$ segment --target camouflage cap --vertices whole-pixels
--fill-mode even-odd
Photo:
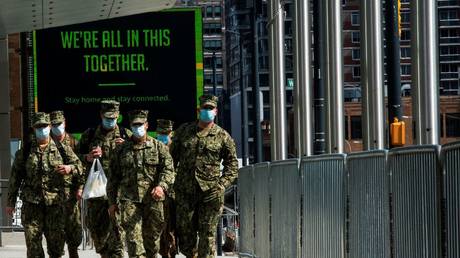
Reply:
[[[203,95],[199,98],[200,102],[200,106],[211,105],[209,106],[217,107],[218,99],[219,98],[213,95]]]
[[[50,116],[51,124],[60,124],[64,122],[65,121],[64,112],[59,110],[58,111],[54,111],[50,113]]]
[[[147,122],[148,118],[148,115],[149,111],[147,110],[133,110],[128,113],[130,122],[131,124],[138,123],[143,123]]]
[[[101,113],[102,113],[104,117],[111,118],[116,118],[119,114],[119,109],[120,103],[116,101],[112,100],[105,100],[101,101]]]
[[[49,125],[50,123],[50,118],[49,114],[48,114],[44,112],[36,112],[33,117],[32,124],[33,127],[35,127],[39,125]]]
[[[162,119],[157,119],[157,126],[156,131],[159,133],[165,133],[165,134],[169,133],[173,130],[173,126],[174,122],[170,120]]]

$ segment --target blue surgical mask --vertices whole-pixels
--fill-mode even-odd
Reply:
[[[63,135],[65,131],[65,127],[63,123],[59,124],[61,125],[56,126],[52,126],[51,130],[53,134],[54,135],[59,136]]]
[[[36,128],[35,131],[35,135],[37,139],[42,140],[43,140],[49,137],[50,131],[50,127],[44,127],[40,128]]]
[[[214,110],[202,109],[200,111],[200,119],[202,122],[209,123],[213,121],[214,121],[215,116],[215,112]]]
[[[102,120],[102,124],[105,129],[113,129],[115,128],[117,119],[115,117],[114,119],[108,118],[103,118]]]
[[[167,135],[161,134],[157,134],[156,139],[166,145],[169,143],[169,136]]]
[[[144,125],[140,125],[142,126],[132,126],[131,129],[133,133],[133,135],[137,138],[142,138],[146,133],[146,131]]]

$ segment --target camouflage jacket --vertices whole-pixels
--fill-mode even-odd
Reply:
[[[109,169],[109,165],[113,151],[117,147],[115,143],[115,138],[121,138],[120,127],[115,128],[115,130],[109,131],[104,131],[100,125],[94,131],[92,139],[90,139],[90,131],[95,129],[88,129],[82,134],[81,138],[76,147],[77,153],[83,162],[86,166],[85,180],[92,164],[92,163],[86,161],[85,155],[89,153],[93,148],[93,147],[100,146],[102,150],[102,157],[98,160],[100,160],[104,170],[106,176]],[[129,137],[132,135],[132,132],[127,129],[124,129]]]
[[[222,128],[215,124],[209,130],[200,132],[198,128],[197,122],[182,124],[176,131],[170,148],[171,153],[175,163],[177,176],[175,182],[175,192],[179,191],[196,180],[203,192],[219,185],[226,187],[230,186],[237,176],[238,165],[236,153],[235,144],[230,135]],[[220,168],[221,160],[223,163],[223,170],[221,174]]]
[[[75,192],[80,189],[81,191],[83,188],[85,183],[85,179],[83,174],[81,173],[79,174],[75,174],[65,175],[64,177],[65,183],[65,187],[66,195],[73,199],[76,197]],[[77,141],[73,136],[67,133],[61,143],[70,147],[74,152],[76,151],[76,147]]]
[[[64,163],[64,160],[59,151],[55,143],[51,139],[47,146],[43,151],[39,148],[37,143],[34,139],[30,148],[30,153],[28,157],[24,157],[22,149],[17,151],[13,165],[10,178],[8,198],[8,206],[14,207],[19,189],[22,188],[21,200],[37,204],[42,202],[47,205],[59,204],[66,200],[64,188],[65,188],[64,176],[55,171],[55,167]],[[71,165],[71,173],[81,175],[83,171],[82,165],[79,159],[69,146],[62,145],[68,160],[67,165]]]
[[[161,186],[167,191],[169,187],[173,184],[175,175],[173,161],[166,146],[157,140],[147,136],[146,142],[138,144],[131,139],[125,142],[118,148],[112,156],[108,178],[107,191],[110,204],[117,204],[119,200],[127,200],[135,202],[145,202],[151,199],[151,192],[155,186]]]

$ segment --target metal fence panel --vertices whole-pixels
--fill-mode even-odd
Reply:
[[[271,258],[270,253],[270,209],[269,192],[268,185],[269,187],[270,170],[269,163],[267,162],[255,164],[254,167],[254,194],[255,192],[254,199],[254,224],[255,232],[254,230],[255,244],[254,250],[256,256],[260,258]]]
[[[439,146],[426,145],[424,146],[415,146],[392,149],[389,154],[390,190],[392,195],[393,233],[393,240],[392,251],[395,258],[436,258],[441,257],[441,233],[440,222],[441,200],[441,190],[440,186],[441,180],[439,158]]]
[[[442,146],[442,157],[444,173],[443,172],[444,178],[443,177],[444,188],[443,197],[445,201],[445,216],[446,244],[445,242],[446,249],[446,253],[445,257],[450,258],[456,258],[460,257],[460,142],[449,144]]]
[[[299,168],[298,166],[299,162],[296,158],[291,160],[275,161],[270,164],[270,185],[269,189],[271,198],[271,229],[272,235],[271,249],[272,258],[300,258],[300,218],[301,194]]]
[[[241,228],[240,235],[240,252],[248,253],[253,254],[254,252],[255,239],[254,238],[254,190],[253,186],[254,182],[253,167],[251,166],[247,166],[239,169],[238,182],[238,188],[240,228]]]
[[[343,258],[345,254],[344,247],[345,211],[344,181],[345,173],[345,155],[338,154],[332,155],[323,155],[303,158],[301,163],[300,170],[302,178],[303,207],[302,238],[302,253],[304,258]]]
[[[347,212],[348,214],[348,242],[347,246],[349,257],[356,258],[390,258],[390,222],[389,211],[390,207],[389,202],[389,176],[387,170],[387,150],[378,150],[351,154],[347,156],[347,173],[348,175],[346,184],[348,200]]]

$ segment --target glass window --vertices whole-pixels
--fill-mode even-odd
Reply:
[[[446,113],[446,136],[449,137],[460,137],[460,113]]]
[[[351,36],[352,38],[352,43],[359,43],[360,41],[360,32],[358,31],[353,31]]]
[[[411,48],[409,47],[401,47],[401,58],[410,58],[411,56]]]
[[[411,37],[410,30],[402,30],[401,33],[401,41],[410,41]]]
[[[353,78],[360,78],[360,66],[353,66]]]
[[[401,12],[401,22],[402,24],[406,24],[410,23],[410,12]]]
[[[360,16],[358,12],[355,12],[351,13],[351,24],[354,26],[359,26],[360,24]]]
[[[411,65],[401,65],[401,75],[411,75]]]
[[[345,133],[345,139],[349,140],[350,139],[349,136],[349,132],[348,123],[349,125],[348,120],[348,116],[346,116],[344,117]]]
[[[352,49],[352,60],[360,60],[360,49]]]
[[[221,17],[221,14],[222,10],[221,6],[214,6],[214,17]]]
[[[204,48],[207,50],[220,50],[222,48],[222,44],[221,40],[205,40],[204,43]]]
[[[205,16],[209,18],[211,18],[213,13],[213,7],[211,6],[207,6],[206,9],[206,14]]]
[[[351,121],[351,139],[362,139],[362,127],[361,116],[352,116],[350,117]]]

